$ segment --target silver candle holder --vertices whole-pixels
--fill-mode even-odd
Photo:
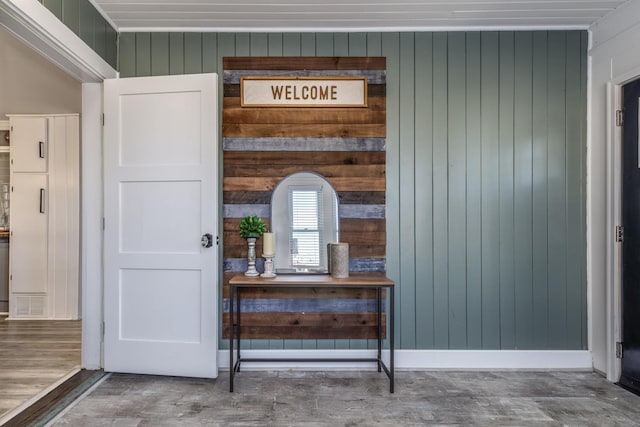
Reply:
[[[259,275],[259,273],[256,269],[256,252],[255,250],[256,238],[247,238],[248,248],[248,270],[243,274],[246,276],[254,277]]]
[[[265,260],[264,267],[264,271],[261,275],[261,277],[270,278],[276,277],[273,260],[274,256],[273,254],[263,254],[262,256]]]

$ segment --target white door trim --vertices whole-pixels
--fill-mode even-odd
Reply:
[[[81,168],[82,172],[81,189],[82,204],[81,211],[81,271],[82,345],[81,366],[86,369],[94,370],[102,368],[103,276],[102,256],[103,238],[102,222],[103,214],[102,134],[103,88],[102,83],[84,83],[82,87],[82,149]]]
[[[621,333],[620,327],[621,319],[620,294],[621,286],[620,267],[621,257],[620,244],[615,241],[615,227],[621,223],[620,211],[621,203],[621,152],[620,147],[621,133],[615,122],[616,110],[620,109],[621,86],[610,81],[607,85],[606,151],[607,155],[607,169],[606,173],[607,185],[607,193],[606,238],[608,242],[606,252],[607,281],[610,285],[606,289],[606,313],[607,324],[606,331],[607,379],[614,382],[619,379],[621,367],[620,360],[616,358],[615,350],[616,342],[620,341]]]

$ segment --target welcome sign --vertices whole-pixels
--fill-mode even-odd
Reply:
[[[240,84],[241,94],[241,107],[367,107],[367,78],[362,76],[352,77],[268,77],[249,76],[241,78]]]

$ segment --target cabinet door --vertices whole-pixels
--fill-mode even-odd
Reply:
[[[11,195],[11,236],[10,240],[11,276],[11,293],[27,292],[31,293],[46,292],[47,288],[48,206],[48,183],[46,174],[28,174],[13,174],[12,183],[13,191]]]
[[[48,136],[48,119],[44,117],[10,117],[11,135],[11,148],[12,168],[13,172],[47,172]]]

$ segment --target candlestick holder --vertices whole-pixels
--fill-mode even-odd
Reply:
[[[248,270],[243,275],[248,276],[254,277],[259,275],[259,272],[257,271],[255,266],[256,262],[256,255],[255,248],[256,238],[247,238],[248,248]]]
[[[274,256],[272,253],[271,255],[263,254],[262,257],[265,258],[264,269],[265,269],[264,273],[261,274],[261,277],[270,278],[276,277],[276,275],[274,269],[274,265],[273,260]]]

